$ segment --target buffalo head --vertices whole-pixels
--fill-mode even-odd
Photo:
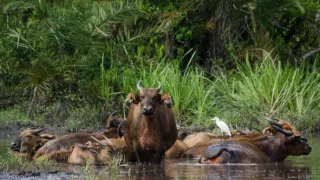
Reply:
[[[107,120],[107,124],[106,129],[110,129],[114,128],[117,129],[120,125],[121,124],[122,124],[124,120],[123,118],[119,118],[114,116],[115,113],[119,111],[115,111],[111,113]]]
[[[140,92],[140,106],[143,114],[147,116],[153,115],[158,106],[162,103],[161,95],[159,93],[162,87],[160,82],[159,81],[159,86],[156,88],[143,88],[141,85],[141,80],[140,80],[137,85],[137,87]]]
[[[306,155],[310,153],[312,149],[308,143],[307,142],[307,138],[303,136],[289,123],[285,121],[280,120],[279,122],[275,122],[270,120],[268,120],[273,129],[276,133],[276,136],[281,136],[283,140],[284,138],[283,148],[285,148],[288,154],[289,155],[298,156],[302,155]]]
[[[23,152],[29,153],[41,142],[43,138],[42,137],[39,133],[46,129],[44,128],[40,129],[28,129],[24,130],[16,140],[11,143],[11,150],[20,152],[24,153]]]
[[[117,131],[117,135],[120,137],[122,137],[124,132],[123,127],[123,125],[125,121],[126,120],[122,118],[118,118],[113,116],[117,111],[114,111],[109,117],[107,121],[107,125],[106,127],[107,131],[104,133],[108,133],[108,131],[112,131],[112,129],[116,129]]]

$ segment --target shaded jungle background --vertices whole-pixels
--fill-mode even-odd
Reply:
[[[163,85],[163,91],[171,95],[174,102],[173,108],[178,123],[184,126],[213,128],[214,124],[209,117],[219,116],[233,128],[239,127],[260,128],[267,124],[263,116],[277,117],[289,120],[298,128],[310,132],[318,130],[320,113],[320,76],[319,72],[320,30],[320,3],[315,0],[266,0],[262,1],[244,0],[112,0],[26,0],[22,1],[10,0],[1,0],[0,5],[0,123],[1,129],[10,129],[18,127],[43,126],[52,127],[71,132],[84,130],[91,131],[103,128],[108,115],[113,111],[120,110],[119,117],[127,114],[127,109],[123,102],[129,92],[137,92],[136,85],[141,78],[144,87],[156,87],[159,80]]]

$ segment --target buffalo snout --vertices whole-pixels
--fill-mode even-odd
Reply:
[[[14,151],[20,151],[20,145],[19,147],[20,144],[16,142],[12,142],[11,145],[11,150]]]
[[[312,150],[312,147],[311,146],[307,144],[305,148],[304,155],[308,155]]]
[[[153,110],[152,106],[144,106],[143,109],[143,114],[149,116],[147,115],[152,115],[153,114]]]

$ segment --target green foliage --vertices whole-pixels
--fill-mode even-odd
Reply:
[[[272,59],[269,57],[264,60],[261,64],[250,65],[248,57],[245,63],[238,64],[238,75],[231,79],[220,79],[221,85],[217,88],[229,102],[232,107],[237,111],[242,112],[249,111],[254,114],[250,118],[262,120],[262,117],[266,116],[277,117],[286,117],[283,119],[290,117],[291,121],[299,120],[298,124],[302,127],[311,127],[315,125],[316,121],[311,120],[318,116],[319,108],[320,88],[319,83],[320,77],[318,73],[313,72],[309,72],[303,68],[293,68],[289,65],[282,65],[280,61]]]
[[[100,179],[95,175],[93,166],[91,166],[89,161],[86,161],[86,163],[84,167],[83,168],[84,173],[85,177],[86,180],[95,180]]]
[[[173,108],[179,122],[191,125],[210,125],[209,117],[220,116],[232,124],[257,124],[263,115],[279,116],[292,119],[302,127],[307,127],[315,124],[318,109],[317,60],[314,56],[319,45],[319,2],[312,0],[255,1],[241,0],[203,0],[145,1],[139,0],[103,1],[85,0],[79,1],[5,0],[0,2],[0,106],[7,109],[0,112],[1,124],[7,124],[12,121],[33,121],[38,124],[48,123],[48,116],[53,114],[52,120],[74,130],[85,127],[99,128],[103,122],[98,122],[98,116],[101,110],[113,111],[123,107],[122,102],[128,92],[136,92],[136,83],[141,79],[145,87],[157,86],[157,80],[163,84],[163,92],[171,94],[175,104]],[[64,118],[60,119],[55,106],[63,103],[68,111]],[[22,109],[8,108],[20,103],[29,104]]]
[[[102,128],[100,127],[104,127],[105,124],[102,124],[99,120],[98,114],[98,109],[95,108],[91,106],[86,105],[79,108],[74,108],[70,110],[70,114],[67,119],[66,122],[66,126],[69,131],[73,132],[77,132],[77,131],[82,129],[83,130],[92,131]]]
[[[6,170],[6,171],[14,169],[20,170],[25,169],[28,167],[28,160],[24,157],[18,157],[13,155],[9,149],[8,151],[8,156],[1,160],[0,165],[1,170]]]
[[[109,172],[111,176],[110,178],[113,179],[119,179],[120,171],[120,164],[123,160],[123,156],[120,152],[116,153],[116,155],[112,156],[109,162],[108,166],[109,168]]]
[[[35,161],[31,161],[29,160],[24,156],[19,154],[15,154],[10,150],[8,150],[8,155],[2,158],[0,162],[0,170],[6,172],[29,172],[50,171],[54,171],[55,169],[53,165],[53,161],[50,160],[46,158],[39,159]]]
[[[17,107],[10,108],[4,111],[5,110],[1,110],[0,113],[0,127],[1,127],[12,124],[16,123],[23,124],[29,124],[33,122],[29,119],[21,108],[19,108],[16,106]]]
[[[120,68],[114,68],[107,71],[102,68],[101,72],[103,79],[101,92],[106,92],[104,97],[108,100],[114,99],[120,95],[124,98],[130,92],[137,92],[136,86],[139,80],[142,80],[143,87],[158,87],[158,81],[162,83],[163,88],[162,91],[171,95],[174,102],[173,110],[179,122],[197,125],[204,124],[206,119],[212,114],[214,107],[214,102],[212,98],[213,97],[214,89],[210,85],[215,83],[205,77],[202,69],[189,66],[182,72],[179,61],[174,61],[171,63],[167,63],[164,59],[156,61],[157,63],[151,63],[143,68],[133,66],[129,67],[127,66]],[[191,63],[195,54],[194,52],[189,62]]]

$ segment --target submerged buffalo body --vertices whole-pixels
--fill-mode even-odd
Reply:
[[[284,160],[290,155],[295,156],[306,155],[310,153],[312,148],[309,145],[306,138],[302,136],[287,122],[276,123],[270,121],[270,123],[275,132],[270,135],[262,135],[253,139],[244,139],[236,141],[231,141],[223,142],[209,146],[206,150],[203,151],[202,156],[199,161],[204,164],[211,164],[234,163],[252,163],[275,162],[279,162]]]

